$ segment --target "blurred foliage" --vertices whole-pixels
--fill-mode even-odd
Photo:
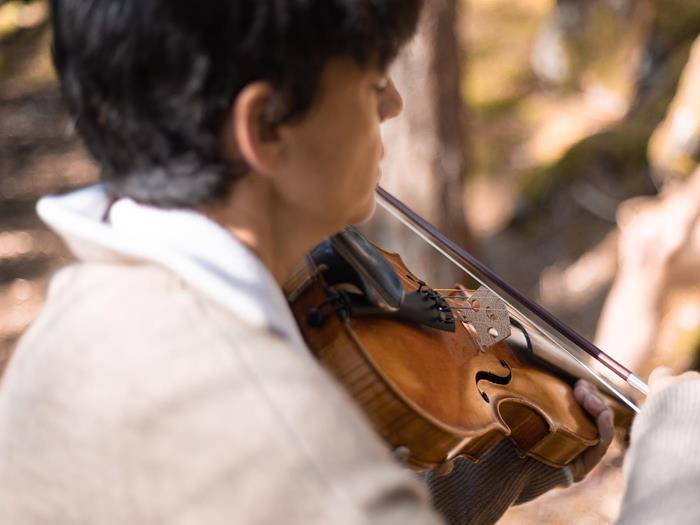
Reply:
[[[537,234],[540,222],[552,222],[551,208],[570,200],[569,209],[597,214],[597,218],[614,224],[615,205],[629,196],[654,193],[657,189],[650,177],[647,148],[650,136],[662,120],[673,96],[691,44],[700,29],[700,2],[687,0],[531,0],[469,0],[469,73],[463,89],[472,114],[473,177],[483,177],[513,186],[512,209],[503,213],[500,229],[510,222]],[[585,197],[572,201],[572,188],[581,181],[599,197],[586,208]],[[490,236],[499,229],[483,232]]]
[[[544,303],[582,333],[592,336],[615,266],[615,255],[602,254],[616,245],[606,241],[615,229],[618,204],[633,196],[656,194],[662,181],[652,174],[649,161],[649,139],[666,116],[688,57],[691,44],[700,31],[700,1],[685,0],[464,0],[469,7],[466,21],[468,74],[463,87],[471,118],[472,174],[466,194],[466,215],[478,241],[480,255],[491,268],[525,293],[541,300],[543,270],[557,276],[596,249],[612,264],[606,266],[605,275],[588,279],[597,287],[573,299],[558,277],[553,277],[555,303]],[[518,265],[511,264],[516,252]]]
[[[48,13],[48,6],[46,0],[13,0],[9,1],[0,1],[0,43],[7,38],[24,30],[31,29],[43,24],[47,21]]]
[[[636,106],[618,123],[599,133],[584,138],[565,152],[559,161],[550,166],[544,166],[534,171],[523,182],[521,197],[532,207],[542,210],[553,191],[577,178],[597,179],[598,184],[608,187],[608,193],[618,201],[637,194],[653,193],[656,189],[649,176],[647,148],[650,137],[665,115],[669,103],[675,94],[680,74],[686,62],[692,42],[683,42],[662,66],[664,71],[647,94],[639,99]],[[606,184],[606,179],[613,180],[615,184]]]
[[[663,47],[670,50],[688,40],[693,40],[700,32],[700,3],[696,0],[650,0],[655,12],[655,30],[656,38],[660,40]]]
[[[682,74],[677,91],[661,125],[655,129],[649,144],[649,160],[654,177],[668,184],[674,181],[688,180],[700,162],[700,37],[697,37],[691,49],[690,55]]]
[[[0,92],[6,95],[23,93],[31,90],[38,84],[44,84],[53,79],[53,72],[49,50],[48,8],[46,0],[35,0],[17,1],[13,0],[0,3]]]
[[[541,20],[551,9],[550,0],[465,0],[467,47],[467,74],[464,79],[464,92],[470,109],[489,119],[491,112],[511,109],[511,105],[532,89],[533,76],[529,66],[529,44],[536,36]]]

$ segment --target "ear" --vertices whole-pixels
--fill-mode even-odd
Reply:
[[[281,158],[283,142],[277,132],[275,123],[280,110],[276,103],[280,98],[270,84],[262,81],[258,81],[245,86],[238,95],[235,100],[224,128],[222,137],[224,153],[228,159],[238,159],[243,158],[247,165],[258,173],[265,175],[271,174],[275,169]]]

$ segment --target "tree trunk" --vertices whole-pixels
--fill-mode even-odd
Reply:
[[[465,111],[460,92],[463,58],[457,34],[458,15],[457,0],[430,0],[426,3],[417,36],[402,53],[392,71],[394,80],[404,99],[404,110],[401,116],[385,125],[386,156],[383,166],[382,186],[436,226],[455,242],[468,249],[473,245],[463,214],[463,189],[466,173]],[[464,280],[460,272],[428,245],[394,220],[379,212],[368,226],[371,239],[400,253],[408,264],[420,266],[414,270],[430,282],[450,286],[457,280]]]

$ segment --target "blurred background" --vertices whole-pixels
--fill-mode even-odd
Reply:
[[[657,364],[666,364],[678,371],[697,367],[700,351],[700,170],[700,3],[696,0],[428,0],[418,36],[398,60],[392,73],[405,100],[404,116],[386,125],[383,185],[520,289],[643,377]],[[65,191],[97,180],[98,170],[86,156],[64,109],[51,66],[48,10],[45,0],[0,0],[0,371],[19,336],[40,309],[51,272],[70,261],[70,254],[56,237],[42,226],[33,209],[37,198],[47,193]],[[625,445],[617,443],[597,472],[588,481],[508,512],[501,524],[608,524],[615,518],[624,486],[620,467]],[[460,276],[420,242],[380,213],[368,226],[374,239],[404,254],[430,282],[450,285]]]

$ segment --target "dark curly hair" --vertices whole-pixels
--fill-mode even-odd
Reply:
[[[103,180],[114,197],[128,196],[140,202],[165,207],[192,207],[224,199],[234,181],[247,171],[247,167],[227,164],[219,153],[220,129],[236,96],[245,85],[257,80],[269,81],[284,100],[285,122],[303,116],[315,97],[323,67],[332,57],[350,57],[363,66],[387,66],[414,31],[422,0],[177,0],[51,0],[54,32],[54,61],[67,105],[88,148],[101,167]]]

